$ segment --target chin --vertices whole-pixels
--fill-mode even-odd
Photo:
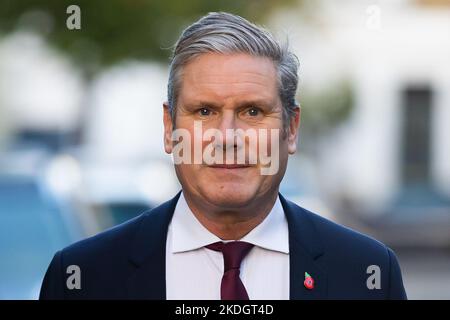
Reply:
[[[250,204],[253,200],[256,194],[256,190],[251,190],[247,184],[247,186],[241,185],[236,185],[222,185],[216,188],[212,188],[210,185],[204,192],[205,198],[212,204],[219,207],[224,208],[235,208],[244,207]]]

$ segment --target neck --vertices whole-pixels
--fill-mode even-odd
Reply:
[[[238,240],[242,238],[263,221],[270,212],[276,201],[278,194],[278,189],[272,194],[253,200],[250,205],[238,208],[220,208],[191,196],[187,194],[183,194],[190,209],[203,226],[211,232],[223,240]]]

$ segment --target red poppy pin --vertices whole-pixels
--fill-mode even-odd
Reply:
[[[305,273],[305,277],[304,284],[305,288],[310,289],[308,290],[312,290],[314,287],[314,280],[306,271]]]

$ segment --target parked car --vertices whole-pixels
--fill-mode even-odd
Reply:
[[[47,198],[40,185],[39,180],[34,176],[20,175],[0,175],[0,299],[37,299],[39,294],[40,286],[47,267],[53,255],[56,251],[85,236],[83,229],[75,214],[73,214],[67,206],[61,206]]]

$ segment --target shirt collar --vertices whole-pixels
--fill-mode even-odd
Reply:
[[[182,192],[177,203],[171,223],[172,241],[172,253],[176,253],[198,249],[212,243],[222,240],[204,227],[191,211]],[[270,212],[263,221],[240,240],[248,242],[256,246],[269,250],[281,252],[287,254],[289,253],[288,229],[287,221],[279,198],[278,196],[275,204]]]

